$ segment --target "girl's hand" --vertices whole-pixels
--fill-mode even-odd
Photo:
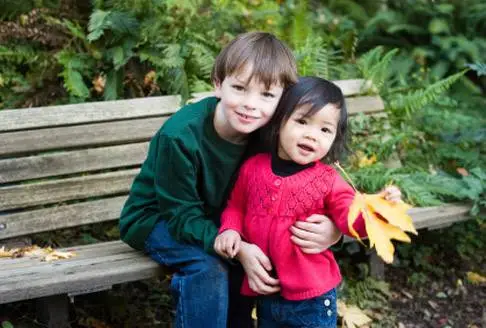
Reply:
[[[395,186],[391,185],[392,186],[388,186],[383,190],[379,193],[379,194],[387,200],[393,202],[393,203],[397,203],[402,201],[401,196],[401,192],[399,188]]]
[[[292,234],[291,241],[301,247],[302,252],[309,254],[315,254],[323,252],[337,242],[338,242],[342,235],[333,222],[325,215],[313,214],[304,221],[296,221],[290,229]]]
[[[269,259],[261,250],[258,246],[244,242],[242,241],[240,251],[237,256],[238,259],[242,265],[248,277],[249,286],[254,292],[265,295],[276,293],[280,290],[279,280],[271,277],[269,273],[273,268]]]
[[[220,256],[229,258],[233,258],[240,251],[241,237],[237,231],[229,229],[230,230],[226,230],[217,236],[214,243],[214,249]]]

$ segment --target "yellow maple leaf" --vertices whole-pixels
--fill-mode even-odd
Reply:
[[[385,199],[382,194],[363,194],[357,191],[351,180],[337,161],[335,164],[341,171],[349,181],[355,191],[355,196],[350,206],[348,214],[348,227],[350,234],[359,240],[361,239],[353,227],[353,225],[361,213],[364,220],[365,227],[371,247],[375,247],[377,254],[387,263],[393,262],[394,248],[391,239],[393,239],[405,242],[410,242],[410,238],[404,231],[410,232],[416,234],[418,233],[414,227],[412,219],[407,213],[411,206],[403,202],[392,202]]]
[[[393,261],[394,247],[390,239],[394,239],[406,242],[410,242],[410,238],[403,231],[396,227],[385,222],[376,216],[372,211],[368,211],[365,221],[367,234],[370,241],[370,247],[375,247],[377,254],[387,263],[392,263]]]
[[[343,327],[350,328],[357,328],[369,323],[373,320],[365,314],[362,310],[355,306],[350,306],[346,305],[343,301],[339,300],[337,301],[338,315],[344,319],[342,319],[343,323]]]
[[[386,200],[379,194],[364,194],[357,192],[350,207],[348,215],[348,225],[351,235],[359,239],[359,236],[352,226],[361,213],[365,222],[365,227],[371,247],[375,247],[378,255],[387,263],[393,262],[394,247],[390,239],[394,239],[405,242],[410,242],[410,238],[402,231],[408,231],[417,234],[411,217],[405,213],[410,207],[407,203],[393,203]]]
[[[348,227],[352,236],[353,236],[359,240],[360,240],[360,237],[353,227],[354,222],[356,221],[360,213],[364,213],[363,212],[366,208],[366,202],[364,197],[361,193],[357,192],[349,209],[348,216]]]
[[[411,207],[411,206],[403,202],[399,202],[395,203],[387,201],[379,194],[374,194],[370,195],[365,195],[364,197],[368,206],[371,207],[374,212],[378,213],[391,224],[401,229],[412,233],[417,234],[417,232],[414,227],[412,218],[406,213]]]

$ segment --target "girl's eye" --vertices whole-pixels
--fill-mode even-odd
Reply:
[[[267,98],[275,98],[275,95],[272,93],[268,92],[264,92],[262,95]]]
[[[331,130],[328,128],[322,128],[321,131],[325,133],[331,133]]]
[[[237,90],[238,91],[243,91],[245,88],[243,86],[239,85],[232,85],[233,89]]]
[[[305,125],[306,123],[305,119],[304,119],[300,118],[302,119],[297,119],[296,121],[298,124]]]

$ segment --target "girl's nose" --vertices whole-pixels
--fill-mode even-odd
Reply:
[[[316,138],[311,131],[307,131],[305,135],[303,136],[306,138],[310,140],[314,141],[318,140]]]

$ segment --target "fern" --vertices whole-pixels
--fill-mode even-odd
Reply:
[[[83,79],[82,73],[89,74],[91,70],[92,64],[86,55],[78,54],[66,50],[59,52],[56,56],[57,60],[64,68],[60,75],[64,78],[64,85],[71,95],[83,99],[89,98],[90,92]]]
[[[440,95],[450,88],[451,86],[465,74],[467,70],[463,70],[463,71],[450,76],[426,87],[427,88],[410,92],[406,95],[398,94],[391,100],[390,105],[393,110],[396,111],[404,110],[407,117],[410,118],[412,114],[422,108],[426,105],[432,103],[438,99]]]
[[[102,36],[103,36],[106,30],[113,32],[115,36],[119,38],[124,35],[129,35],[136,36],[139,28],[139,23],[132,15],[123,12],[111,11],[95,10],[91,16],[88,27],[89,34],[88,35],[88,40],[92,42],[98,40]]]
[[[383,47],[376,47],[368,52],[361,56],[357,63],[358,66],[363,75],[364,79],[372,81],[374,86],[379,90],[382,89],[388,75],[388,67],[393,58],[397,54],[398,50],[397,48],[387,52],[383,57],[382,55],[383,51]]]
[[[486,75],[486,63],[478,63],[480,62],[473,64],[469,64],[465,65],[468,66],[471,70],[475,71],[478,76]]]

